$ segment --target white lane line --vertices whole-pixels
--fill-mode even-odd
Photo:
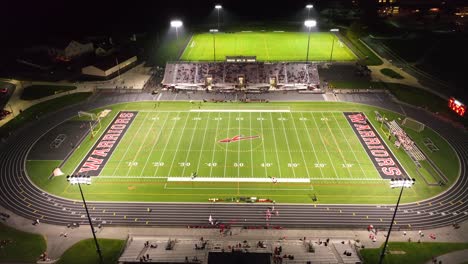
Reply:
[[[164,132],[165,125],[167,121],[169,118],[169,114],[167,114],[164,122],[160,129],[160,130],[156,138],[156,139],[152,145],[151,149],[147,156],[147,158],[145,162],[145,164],[140,174],[140,176],[143,176],[143,174],[149,161],[152,156],[154,149],[157,144],[162,133],[163,130]]]
[[[161,161],[165,160],[163,158],[166,151],[167,147],[169,144],[171,137],[173,134],[174,128],[175,128],[177,123],[175,119],[174,122],[174,123],[169,134],[168,134],[169,136],[163,150],[161,155],[160,157],[160,161]],[[160,166],[158,166],[154,172],[153,176],[157,175],[158,169],[159,171]],[[180,112],[177,112],[176,119],[179,117]],[[168,117],[169,119],[169,116]]]
[[[318,133],[320,137],[321,143],[324,145],[325,151],[326,152],[330,162],[330,164],[332,167],[334,171],[336,179],[337,177],[338,179],[338,174],[335,167],[333,163],[333,161],[331,157],[329,151],[328,153],[327,147],[324,142],[325,142],[323,137],[322,136],[320,129],[318,125],[312,112],[309,112],[310,115],[317,129]]]
[[[308,169],[307,164],[308,164],[305,158],[303,149],[301,141],[298,134],[297,129],[293,115],[290,112],[290,116],[293,122],[293,125],[296,136],[299,144],[300,150],[304,164],[305,170],[306,168],[307,177],[310,178],[309,170]]]
[[[176,151],[173,155],[173,157],[170,168],[169,169],[168,175],[169,177],[172,176],[171,173],[174,166],[174,162],[176,158],[178,151],[179,147],[185,132],[185,128],[190,117],[190,114],[188,114],[185,121],[184,125],[181,131],[178,143],[176,147]],[[186,162],[185,160],[184,162]]]

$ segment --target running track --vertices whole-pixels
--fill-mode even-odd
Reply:
[[[48,130],[63,121],[75,115],[78,110],[89,109],[126,101],[151,100],[151,96],[144,94],[105,94],[92,101],[68,108],[42,118],[40,122],[29,124],[12,135],[9,140],[0,146],[0,204],[19,215],[29,219],[41,219],[41,222],[60,225],[66,225],[74,222],[86,224],[85,212],[81,202],[61,198],[43,192],[30,182],[24,171],[24,166],[29,148]],[[90,215],[97,224],[105,220],[107,225],[134,226],[170,226],[207,225],[209,214],[223,222],[238,225],[265,226],[265,211],[269,204],[226,204],[159,203],[89,202]],[[422,202],[400,205],[396,220],[396,228],[406,229],[410,227],[420,229],[440,227],[463,221],[468,218],[468,177],[467,173],[468,151],[468,138],[466,134],[435,118],[423,111],[406,107],[407,114],[427,124],[447,139],[459,154],[461,165],[461,175],[452,188],[440,195]],[[390,223],[393,212],[394,205],[296,205],[282,204],[276,206],[281,215],[272,217],[269,225],[285,227],[334,228],[365,227],[369,224],[384,227]],[[152,212],[147,212],[148,207],[152,208]]]

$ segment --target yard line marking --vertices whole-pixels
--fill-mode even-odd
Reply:
[[[263,151],[264,161],[264,165],[266,162],[266,155],[265,144],[265,140],[263,128],[263,119],[262,115],[260,112],[260,117],[262,120],[260,120],[261,128],[262,138],[260,139],[264,142],[262,142]],[[266,166],[264,166],[265,170],[265,176],[268,176],[268,170]],[[279,174],[281,178],[281,170],[279,170]]]
[[[187,161],[191,152],[191,148],[193,141],[194,136],[197,129],[194,129],[192,133],[191,142],[190,140],[189,148],[187,152],[186,158],[185,158],[184,162],[188,162]],[[186,169],[186,166],[184,166],[182,172],[181,176],[185,176],[184,175]],[[197,128],[199,122],[198,118],[196,121],[195,128]],[[197,117],[200,117],[200,113],[199,112]]]
[[[213,162],[214,160],[215,155],[216,151],[217,134],[219,126],[220,120],[220,113],[218,113],[218,116],[216,129],[215,134],[215,139],[214,137],[215,143],[213,144],[212,157],[212,158],[210,162]],[[212,175],[213,166],[210,166],[210,178]]]
[[[331,134],[336,147],[339,151],[338,151],[339,153],[342,158],[344,164],[347,164],[346,158],[345,158],[337,141],[335,135],[331,129],[328,123],[328,122],[325,121],[326,124]],[[346,168],[348,171],[350,177],[352,178],[352,175],[349,167],[346,167]],[[326,117],[322,111],[322,117]]]
[[[292,118],[294,128],[299,145],[301,154],[303,159],[305,168],[307,173],[307,177],[310,178],[310,175],[308,169],[306,160],[304,155],[304,151],[303,150],[301,141],[298,134],[294,118],[292,114],[290,112],[291,120]]]
[[[166,118],[156,138],[156,139],[152,145],[150,152],[151,153],[148,153],[146,161],[144,166],[140,174],[140,176],[143,176],[143,173],[147,165],[149,160],[151,157],[155,147],[157,145],[157,141],[158,142],[163,130],[164,130],[165,126],[166,123],[169,118],[169,114],[165,116],[167,117]]]
[[[289,145],[289,143],[288,136],[286,132],[284,123],[286,123],[282,121],[281,124],[282,122],[283,131],[285,136],[286,144],[287,142],[288,153],[290,158],[290,162],[293,163],[295,162],[292,160],[291,149]],[[293,168],[292,166],[291,168],[293,172],[294,177],[296,177],[295,170],[294,166]],[[281,112],[280,115],[282,119],[283,117],[282,113]]]
[[[210,114],[209,112],[206,124],[204,133],[201,146],[202,146],[202,150],[200,152],[198,156],[199,158],[197,163],[197,167],[196,171],[198,175],[198,173],[201,159],[204,145],[206,134],[207,129],[208,131],[208,125],[210,121],[210,116],[211,112]]]
[[[167,147],[169,144],[171,137],[169,137],[167,141],[165,146],[164,147],[163,151],[160,157],[160,160],[163,160],[164,155],[166,151]],[[173,135],[172,134],[177,123],[177,122],[174,121],[174,123],[171,129],[171,133],[170,131],[169,135]],[[160,167],[159,165],[154,172],[153,176],[156,175]],[[177,116],[175,117],[179,117],[180,112],[177,112]],[[169,114],[168,117],[169,119]]]
[[[335,121],[338,125],[347,143],[351,150],[352,149],[353,149],[349,141],[345,135],[341,126],[338,122],[335,115],[333,113],[332,115]],[[361,165],[361,164],[358,159],[354,151],[352,152],[363,174],[363,176],[367,176]],[[346,122],[351,129],[352,129],[351,125],[346,119]],[[366,155],[371,163],[372,165],[372,161],[370,159],[369,155]],[[360,142],[359,143],[359,144],[365,152],[364,148]]]
[[[253,152],[253,142],[254,141],[250,140],[250,145],[251,149],[250,153],[251,161],[251,172],[253,178],[254,176],[254,169]],[[252,115],[250,111],[249,113],[249,123],[250,131],[252,131]]]
[[[142,144],[140,144],[140,146],[138,150],[134,156],[133,161],[138,159],[140,153],[142,148],[146,145],[147,144],[145,144],[148,137],[148,136],[152,130],[154,125],[157,122],[153,121],[151,125],[151,126],[150,130],[149,128],[143,140]],[[132,170],[133,166],[129,166],[127,173],[127,177],[129,175],[131,170]],[[160,118],[159,117],[159,112],[156,117]],[[146,116],[144,120],[143,122],[146,122]]]
[[[277,151],[275,151],[277,159],[279,170],[279,174],[281,179],[281,171],[280,160],[278,154],[277,142],[276,139],[275,130],[273,129],[273,134],[275,149]],[[270,113],[270,119],[272,126],[273,127],[274,127],[273,118],[272,113]]]
[[[240,164],[240,142],[237,142],[238,148],[238,155],[237,159],[238,157],[237,163]],[[241,126],[240,121],[241,123],[241,118],[238,118],[238,133],[240,136],[241,132],[240,130]],[[238,174],[237,177],[239,177],[240,173],[240,166],[237,166],[238,170]],[[241,117],[240,114],[241,113],[238,113],[238,117]]]
[[[224,173],[223,177],[226,177],[227,160],[228,150],[228,148],[230,144],[228,144],[230,143],[226,144],[225,156],[224,165]],[[229,111],[228,120],[227,133],[226,137],[229,137],[229,131],[230,117],[231,113]]]
[[[120,166],[121,162],[126,159],[125,158],[128,152],[131,148],[130,147],[133,143],[136,137],[133,137],[128,145],[124,154],[119,161],[119,162],[115,168],[112,174],[114,175]],[[140,125],[138,129],[136,134],[138,134],[140,130],[143,126],[144,122],[149,114],[147,113]],[[127,134],[127,135],[132,133],[125,133]],[[117,150],[117,149],[113,151],[116,152]],[[120,143],[123,143],[121,140]],[[128,132],[128,130],[126,131]]]
[[[321,140],[321,142],[324,146],[325,148],[325,152],[326,152],[330,162],[330,164],[332,167],[335,173],[335,177],[338,178],[338,174],[335,167],[333,163],[333,161],[331,157],[329,152],[327,150],[326,146],[324,142],[325,142],[320,131],[320,129],[318,125],[312,112],[309,112],[314,123],[317,128],[317,130]]]
[[[321,163],[321,161],[319,161],[314,145],[310,137],[311,135],[306,124],[306,122],[303,122],[304,125],[306,129],[307,134],[307,138],[308,138],[310,143],[312,147],[313,152],[316,160],[318,163]],[[323,178],[324,175],[323,174],[322,167],[319,167],[320,172]],[[303,117],[303,113],[301,111],[301,117]],[[336,171],[335,172],[336,174]]]
[[[268,49],[267,43],[264,35],[263,38],[266,54],[267,56],[267,60],[270,60]]]
[[[186,117],[186,119],[184,125],[184,126],[181,131],[181,135],[180,135],[178,143],[176,147],[176,152],[174,153],[170,168],[169,169],[168,176],[172,176],[171,174],[174,164],[174,162],[176,158],[180,144],[181,141],[183,137],[185,130],[185,128],[189,119],[190,115],[190,112]],[[184,162],[186,162],[185,160]]]

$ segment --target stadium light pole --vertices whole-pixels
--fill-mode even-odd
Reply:
[[[80,182],[79,181],[77,182],[82,199],[86,212],[89,223],[93,236],[96,248],[96,250],[99,256],[100,262],[101,264],[105,264],[104,263],[101,250],[95,234],[94,226],[93,226],[89,212],[81,186]],[[69,180],[69,178],[71,177],[67,177],[68,182]]]
[[[332,45],[330,57],[330,63],[332,60],[333,53],[334,47],[334,41],[335,43],[334,39],[335,39],[332,34]],[[339,32],[339,29],[335,28],[336,29],[330,29],[330,32]]]
[[[309,55],[310,42],[311,28],[316,26],[317,23],[316,20],[306,20],[304,23],[304,24],[308,29],[308,39],[306,60],[306,64],[308,63]]]
[[[401,197],[402,197],[403,191],[405,187],[403,184],[401,187],[401,189],[396,205],[393,215],[388,232],[387,233],[386,239],[384,244],[380,255],[379,264],[382,264],[383,262],[384,257],[388,242],[392,229],[398,209]]]
[[[219,30],[220,26],[220,10],[222,9],[222,5],[218,4],[214,6],[216,7],[215,8],[217,11],[217,27]]]
[[[306,7],[308,11],[307,19],[311,18],[310,17],[310,11],[313,7],[313,5],[311,4],[307,4]]]
[[[216,51],[215,47],[216,45],[215,38],[215,34],[220,30],[216,29],[211,29],[209,30],[211,34],[212,32],[213,38],[213,61],[216,62]]]
[[[174,27],[176,30],[176,35],[178,41],[178,28],[182,26],[183,24],[181,20],[172,20],[170,23],[171,27]]]

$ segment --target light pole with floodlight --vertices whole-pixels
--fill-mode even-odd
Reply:
[[[215,4],[215,8],[217,11],[217,27],[219,30],[220,26],[220,11],[222,8],[223,7],[219,4],[217,4],[216,6]]]
[[[313,7],[313,5],[311,4],[307,4],[306,7],[308,11],[307,19],[311,18],[310,17],[310,11]]]
[[[306,20],[304,23],[304,24],[308,29],[308,40],[306,60],[306,65],[308,62],[309,56],[310,40],[311,28],[316,26],[317,23],[316,20]]]
[[[334,36],[332,33],[332,47],[331,49],[330,60],[331,63],[332,59],[334,47],[334,41],[335,43],[334,39],[335,39],[333,36]],[[339,29],[335,29],[337,28],[333,29],[330,29],[330,32],[339,32]]]
[[[215,47],[216,45],[215,38],[215,34],[220,30],[216,29],[210,29],[209,32],[212,33],[213,37],[213,61],[216,62],[216,51]]]
[[[176,30],[176,35],[178,41],[178,28],[182,26],[183,24],[181,20],[172,20],[170,23],[171,27],[174,27]]]

